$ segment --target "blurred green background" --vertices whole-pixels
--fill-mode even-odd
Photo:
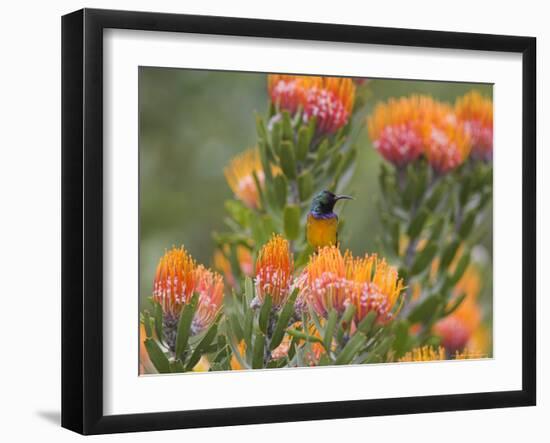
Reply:
[[[142,298],[150,296],[157,262],[167,248],[183,244],[196,260],[210,267],[214,248],[211,232],[224,230],[224,200],[233,197],[223,175],[224,167],[232,157],[255,144],[256,136],[254,113],[266,114],[268,106],[265,74],[141,67],[139,75],[140,229],[140,293]],[[360,148],[355,172],[347,191],[354,193],[357,199],[340,208],[346,226],[342,238],[343,247],[351,249],[357,254],[376,251],[376,238],[380,228],[375,206],[379,194],[377,177],[381,158],[372,147],[364,124],[358,136],[357,144]],[[479,84],[375,79],[367,84],[368,91],[367,103],[363,112],[368,114],[377,101],[414,93],[429,94],[441,100],[453,102],[456,97],[474,89],[492,98],[492,86]],[[487,250],[492,250],[492,240],[489,236],[486,241]]]

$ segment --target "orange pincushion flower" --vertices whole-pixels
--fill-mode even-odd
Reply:
[[[150,358],[147,350],[145,346],[145,340],[147,339],[145,327],[143,324],[140,324],[139,339],[140,343],[139,350],[139,374],[150,374],[158,372],[155,367]]]
[[[174,248],[166,252],[160,260],[157,268],[153,291],[153,299],[161,305],[165,316],[172,321],[178,318],[182,308],[185,304],[189,303],[194,293],[199,293],[197,309],[192,324],[193,331],[197,333],[209,325],[214,319],[222,305],[223,297],[223,281],[221,276],[196,263],[183,247],[179,248]]]
[[[413,95],[409,97],[403,97],[399,99],[391,99],[386,103],[381,103],[377,105],[373,113],[368,119],[369,134],[374,146],[384,158],[397,166],[403,166],[415,160],[424,154],[433,168],[440,173],[445,173],[461,165],[469,154],[471,147],[470,137],[463,123],[454,116],[452,108],[448,105],[437,101],[430,97]]]
[[[225,167],[224,172],[226,179],[236,198],[242,201],[248,208],[257,209],[260,207],[260,201],[259,192],[254,177],[255,174],[261,187],[264,185],[265,177],[258,149],[253,148],[243,152],[232,159],[229,164]],[[273,166],[272,172],[275,176],[279,173],[279,169]]]
[[[456,351],[454,358],[457,360],[472,359],[476,359],[487,358],[487,354],[485,354],[481,352],[474,350],[466,349],[462,352]]]
[[[393,316],[392,311],[403,288],[403,282],[398,277],[397,270],[387,264],[385,260],[380,260],[376,255],[354,258],[348,250],[343,256],[337,246],[323,247],[312,257],[298,280],[302,300],[310,305],[318,315],[325,317],[332,308],[342,313],[351,302],[355,307],[355,322],[359,322],[371,311],[376,312],[378,321],[383,323],[389,321]]]
[[[226,282],[232,287],[235,287],[236,283],[231,267],[231,263],[226,256],[229,252],[230,247],[226,244],[222,251],[218,249],[214,252],[213,262],[214,260],[214,268],[223,274]],[[243,275],[248,276],[252,276],[253,272],[253,264],[252,255],[249,249],[242,245],[238,245],[236,248],[237,261]]]
[[[457,119],[463,123],[465,130],[470,136],[472,144],[472,157],[479,160],[490,161],[493,155],[493,103],[491,99],[482,97],[476,90],[471,92],[456,100],[454,111]]]
[[[256,295],[262,304],[267,295],[272,296],[272,304],[274,308],[279,308],[284,304],[290,295],[292,282],[292,276],[294,269],[294,264],[288,241],[279,235],[274,235],[268,243],[263,246],[259,252],[256,264],[256,276],[255,281],[256,291]]]
[[[408,352],[402,357],[397,360],[400,362],[420,362],[431,361],[446,360],[446,352],[444,347],[440,346],[436,349],[430,346],[424,346],[415,348]]]
[[[414,95],[397,99],[391,99],[386,103],[378,103],[367,121],[369,134],[375,148],[386,160],[398,166],[403,166],[417,159],[423,152],[422,125],[426,107],[431,108],[433,101],[428,97]]]
[[[281,75],[268,75],[268,90],[271,100],[281,109],[293,114],[302,107],[304,120],[307,121],[313,117],[317,119],[317,132],[325,134],[334,133],[347,124],[352,112],[355,99],[356,86],[351,78]]]
[[[421,346],[413,349],[397,360],[400,362],[417,362],[436,361],[447,360],[447,352],[444,346],[439,346],[436,350],[431,346]],[[457,360],[486,358],[486,355],[476,351],[469,350],[465,350],[462,352],[456,351],[452,357]]]
[[[458,121],[451,108],[446,104],[432,101],[422,125],[422,132],[425,155],[433,169],[440,173],[446,173],[458,167],[465,161],[469,154],[471,149],[471,139],[462,122]]]
[[[465,294],[465,298],[457,309],[450,315],[440,320],[435,324],[433,329],[435,333],[441,337],[442,343],[448,351],[452,353],[464,349],[472,338],[475,332],[481,326],[481,310],[477,301],[477,297],[480,287],[480,279],[479,272],[475,267],[470,266],[454,289],[455,297]]]
[[[305,89],[303,84],[309,77],[302,76],[286,75],[272,74],[267,77],[268,92],[272,102],[278,106],[281,110],[285,110],[292,114],[296,112],[301,105],[303,107],[305,100]]]

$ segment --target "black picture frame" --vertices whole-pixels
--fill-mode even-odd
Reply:
[[[62,20],[62,426],[83,434],[94,434],[325,419],[524,406],[536,405],[536,105],[536,38],[526,37],[309,23],[157,13],[83,9],[64,16]],[[108,28],[307,40],[507,52],[522,54],[523,73],[522,146],[523,159],[522,366],[522,390],[511,391],[297,404],[104,416],[103,405],[103,131],[103,31]]]

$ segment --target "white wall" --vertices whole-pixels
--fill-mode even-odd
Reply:
[[[546,196],[545,203],[539,196],[539,226],[549,225],[550,217],[549,180],[542,178],[543,165],[550,174],[549,156],[542,153],[543,139],[550,112],[543,113],[543,103],[550,106],[550,94],[541,81],[550,76],[550,36],[544,2],[527,0],[489,4],[467,0],[451,3],[432,1],[361,2],[350,0],[319,2],[288,0],[247,2],[243,0],[186,2],[148,1],[144,0],[19,2],[13,0],[2,4],[0,89],[0,259],[2,356],[0,360],[0,433],[4,441],[68,441],[81,438],[57,425],[60,405],[60,54],[60,15],[82,7],[127,9],[357,24],[536,36],[538,40],[538,101],[539,193]],[[544,376],[550,368],[548,346],[550,327],[539,314],[539,370],[538,407],[529,408],[299,423],[137,434],[100,437],[95,440],[176,441],[191,439],[249,442],[311,441],[332,442],[347,436],[365,441],[382,439],[430,442],[523,440],[544,441],[550,434],[547,421],[550,414],[550,387]],[[539,276],[550,264],[550,235],[540,231],[539,244],[547,248],[539,252]],[[541,295],[550,291],[550,284],[539,278],[539,312],[544,312],[550,305]],[[517,270],[520,263],[511,263],[511,269]]]

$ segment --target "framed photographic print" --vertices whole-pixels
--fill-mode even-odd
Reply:
[[[536,400],[535,309],[536,291],[535,38],[214,17],[84,9],[62,17],[62,162],[63,179],[62,426],[84,434],[138,431],[534,405]]]

